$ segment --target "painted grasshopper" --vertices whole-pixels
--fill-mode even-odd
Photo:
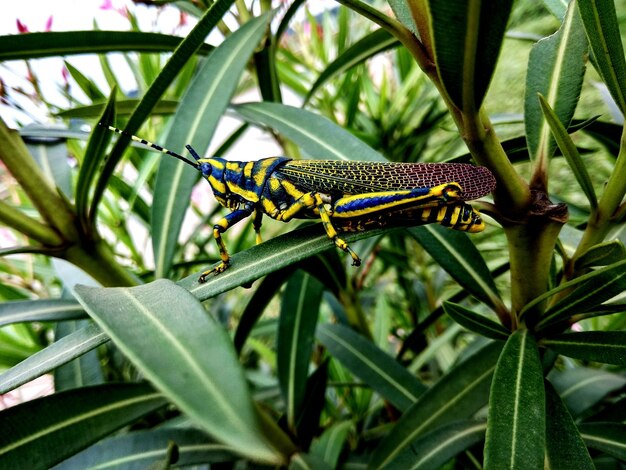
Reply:
[[[355,266],[360,265],[360,259],[347,243],[338,236],[338,232],[359,231],[374,227],[404,226],[437,223],[456,230],[478,232],[485,228],[480,213],[464,202],[484,196],[495,188],[495,179],[488,169],[469,164],[362,162],[322,160],[295,160],[285,157],[273,157],[247,162],[228,161],[220,157],[201,158],[190,145],[186,146],[195,162],[162,147],[126,133],[122,130],[100,123],[110,130],[127,136],[136,141],[183,161],[198,170],[211,186],[216,200],[231,211],[214,225],[213,234],[219,249],[221,261],[218,265],[202,273],[198,281],[203,283],[210,274],[219,274],[229,266],[230,258],[221,234],[241,220],[251,217],[260,244],[260,230],[263,214],[285,223],[294,218],[320,219],[328,236],[337,247],[351,255]]]

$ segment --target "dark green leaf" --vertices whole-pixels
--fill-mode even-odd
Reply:
[[[166,457],[168,446],[171,442],[177,446],[178,456],[175,466],[187,466],[234,461],[239,458],[225,446],[211,441],[206,434],[196,429],[186,428],[165,428],[120,435],[101,441],[58,465],[54,470],[69,470],[85,468],[101,468],[121,466],[122,461],[124,470],[134,470],[153,469],[152,465],[162,462]]]
[[[228,334],[204,309],[200,303],[188,292],[170,281],[160,280],[140,287],[104,289],[76,286],[76,296],[86,309],[137,368],[194,421],[216,438],[232,447],[235,451],[260,461],[279,462],[283,459],[263,436],[245,379]]]
[[[311,446],[310,453],[322,458],[332,468],[337,468],[337,463],[345,444],[349,433],[354,427],[353,423],[349,421],[344,421],[328,426],[319,438],[314,441]]]
[[[380,468],[386,466],[417,439],[428,431],[455,421],[471,418],[478,410],[484,407],[488,400],[488,395],[492,377],[502,346],[502,342],[492,342],[454,367],[432,387],[420,397],[416,403],[408,410],[404,414],[375,450],[370,461],[370,468]]]
[[[298,443],[301,448],[308,449],[314,436],[318,435],[320,428],[320,420],[326,404],[326,396],[328,389],[328,367],[329,361],[325,360],[311,375],[306,382],[303,401],[296,423],[296,434],[298,437]]]
[[[183,148],[190,143],[199,155],[204,155],[212,138],[218,123],[232,96],[247,63],[266,30],[269,15],[263,15],[247,23],[231,35],[208,57],[181,101],[180,107],[174,117],[165,146],[176,151]],[[155,277],[166,277],[169,272],[187,206],[188,207],[193,185],[199,178],[199,172],[173,158],[164,158],[161,162],[155,186],[152,208],[152,243],[155,256]]]
[[[399,45],[399,41],[394,37],[385,29],[378,29],[362,38],[347,49],[341,54],[323,70],[309,90],[303,102],[307,103],[317,90],[332,78],[337,75],[346,71],[355,66],[363,63],[368,59],[376,55]]]
[[[570,468],[594,470],[595,467],[576,426],[570,414],[559,396],[550,383],[546,381],[546,454],[547,468],[556,470]]]
[[[87,221],[90,193],[93,186],[97,173],[100,169],[106,155],[106,149],[111,138],[111,132],[104,126],[97,125],[94,128],[88,142],[79,172],[76,189],[76,212],[79,220],[83,223]],[[115,114],[115,101],[116,89],[114,88],[100,118],[100,122],[106,123],[110,123],[114,122]]]
[[[582,20],[596,64],[598,70],[622,114],[626,116],[626,84],[623,78],[626,77],[626,64],[616,12],[615,2],[592,0],[581,0],[577,2]]]
[[[463,451],[480,442],[484,439],[486,426],[485,422],[465,421],[460,421],[447,424],[433,431],[423,435],[412,442],[410,446],[404,448],[395,458],[382,468],[389,469],[396,469],[427,470],[439,468]]]
[[[236,253],[231,256],[231,264],[226,271],[217,276],[210,276],[205,283],[198,283],[199,272],[177,282],[191,292],[200,300],[205,300],[235,287],[249,284],[253,281],[265,275],[324,251],[336,249],[333,243],[326,234],[321,223],[295,230],[285,235],[271,239],[242,252]],[[357,232],[342,234],[342,238],[349,243],[364,238],[380,235],[383,231],[376,229],[363,232]]]
[[[287,284],[282,299],[278,330],[277,345],[277,373],[286,407],[288,426],[294,431],[297,416],[303,404],[304,395],[306,391],[309,368],[323,289],[323,285],[313,277],[301,271],[296,271]]]
[[[389,401],[400,410],[405,410],[411,406],[425,389],[421,383],[394,359],[378,348],[371,342],[347,327],[339,324],[323,324],[318,327],[317,338],[328,349],[330,353],[355,375]]]
[[[579,99],[584,74],[587,51],[587,42],[575,1],[571,2],[567,14],[561,27],[556,33],[536,43],[531,51],[528,68],[525,97],[525,124],[528,146],[531,159],[548,159],[554,152],[556,145],[550,134],[550,129],[542,111],[536,94],[541,93],[558,118],[563,127],[568,128]]]
[[[626,461],[626,447],[624,444],[626,441],[626,424],[620,423],[585,423],[580,426],[581,434],[587,446],[613,456],[622,461]]]
[[[496,2],[480,2],[474,3],[463,0],[454,0],[444,1],[428,0],[431,16],[435,57],[440,78],[453,103],[462,110],[471,114],[480,108],[493,74],[513,2],[509,0],[503,0]]]
[[[565,127],[562,123],[559,118],[543,96],[539,95],[541,110],[546,121],[558,146],[573,172],[578,182],[586,196],[592,209],[597,208],[597,198],[587,169],[573,141],[570,137]],[[581,86],[582,84],[582,75],[581,77]],[[572,108],[571,114],[574,113]]]
[[[542,340],[542,345],[554,350],[558,353],[566,356],[584,360],[609,364],[626,365],[626,331],[590,331],[588,332],[582,332],[568,333],[548,338]]]
[[[601,266],[605,266],[626,259],[626,249],[621,241],[616,239],[597,244],[591,247],[575,260],[575,271],[581,271],[587,268]]]
[[[626,386],[626,378],[621,375],[607,371],[583,367],[576,367],[561,371],[553,370],[549,375],[549,379],[566,405],[572,415],[577,418],[586,414],[608,396]]]
[[[469,330],[491,339],[506,341],[510,333],[506,328],[484,316],[476,313],[471,310],[466,308],[461,305],[450,302],[444,302],[443,307],[447,314],[451,316],[453,320]]]
[[[466,290],[479,299],[496,309],[505,310],[490,272],[478,250],[465,233],[433,224],[410,229],[409,231],[439,265]]]
[[[92,385],[98,385],[104,382],[104,379],[97,349],[93,349],[69,362],[58,367],[54,371],[54,388],[56,392]],[[78,321],[60,322],[56,324],[55,331],[55,342],[63,338],[77,332],[86,327],[93,322],[86,320],[82,321]]]
[[[86,313],[80,304],[73,300],[57,299],[47,299],[43,300],[35,300],[4,302],[0,304],[0,325],[22,322],[45,321],[49,321],[53,322],[86,318]]]
[[[0,374],[0,394],[5,393],[38,377],[94,349],[109,340],[108,336],[104,333],[94,323],[58,340],[37,353],[31,355],[15,366]]]
[[[527,330],[517,330],[510,337],[503,350],[494,374],[489,403],[488,425],[486,437],[484,466],[490,468],[505,468],[514,469],[543,468],[544,460],[545,430],[545,401],[542,369],[538,350],[535,340]]]
[[[131,51],[142,52],[171,52],[181,43],[182,39],[178,37],[164,34],[126,31],[106,31],[90,30],[88,31],[54,32],[34,32],[26,34],[0,36],[0,61],[56,56],[64,56],[89,53],[103,53]],[[211,46],[204,43],[198,51],[205,55],[212,50]]]
[[[64,60],[64,64],[72,78],[75,80],[79,87],[91,102],[105,101],[106,97],[102,91],[97,87],[95,83],[70,63]]]
[[[341,127],[324,117],[302,109],[277,103],[265,103],[248,103],[235,106],[234,110],[248,121],[270,127],[299,145],[309,157],[319,159],[355,160],[366,161],[384,161],[384,157],[360,140]]]
[[[80,118],[84,119],[95,118],[101,115],[105,107],[105,103],[94,104],[76,107],[64,110],[54,114],[61,118],[69,119],[74,118]],[[151,115],[166,115],[173,114],[179,106],[179,101],[171,100],[161,100],[156,104],[151,112]],[[136,108],[140,101],[137,99],[123,99],[116,101],[116,114],[119,116],[127,116]]]
[[[120,428],[135,421],[144,415],[164,406],[166,402],[162,395],[156,392],[147,384],[127,384],[103,385],[62,392],[25,403],[5,410],[0,413],[0,419],[3,424],[3,431],[0,435],[0,468],[48,468]]]

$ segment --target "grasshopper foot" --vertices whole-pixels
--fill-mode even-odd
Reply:
[[[229,262],[225,261],[221,261],[218,265],[211,269],[203,272],[200,276],[198,280],[199,283],[205,283],[209,275],[214,274],[212,275],[217,275],[223,272],[228,268],[229,264]]]

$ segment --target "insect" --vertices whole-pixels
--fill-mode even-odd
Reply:
[[[200,171],[211,187],[217,201],[231,211],[214,225],[213,234],[219,250],[221,260],[218,265],[202,273],[198,282],[205,282],[209,274],[219,274],[228,268],[231,259],[221,235],[239,221],[251,216],[258,244],[261,240],[260,231],[263,215],[285,222],[295,218],[321,219],[327,235],[336,246],[350,255],[355,266],[360,265],[360,258],[344,240],[339,237],[340,232],[360,231],[374,227],[386,227],[438,223],[449,228],[470,232],[479,232],[485,228],[479,212],[466,202],[483,196],[495,189],[495,178],[488,169],[469,164],[366,162],[320,160],[295,160],[285,157],[272,157],[248,162],[228,161],[220,157],[201,158],[190,145],[185,146],[195,161],[101,122],[104,127],[180,160]]]

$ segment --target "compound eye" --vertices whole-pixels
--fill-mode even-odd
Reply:
[[[199,165],[199,168],[202,173],[202,175],[206,177],[211,175],[212,169],[211,165],[207,162],[204,162]]]

